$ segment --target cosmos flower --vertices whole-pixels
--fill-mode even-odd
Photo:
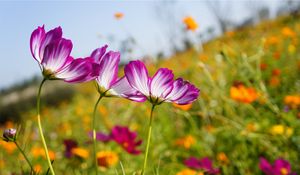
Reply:
[[[77,148],[73,148],[71,151],[71,153],[79,158],[86,159],[89,157],[89,153],[88,150],[87,150],[83,148],[75,147]]]
[[[137,61],[132,61],[128,63],[125,67],[125,75],[129,83],[134,89],[138,91],[153,104],[156,105],[160,104],[164,102],[172,102],[181,105],[187,104],[191,103],[196,100],[198,96],[200,91],[193,85],[186,81],[181,78],[176,79],[175,81],[173,80],[174,76],[172,71],[166,68],[161,68],[157,71],[153,77],[148,76],[148,71],[145,66],[143,62],[136,60]]]
[[[118,164],[119,159],[118,155],[114,152],[110,151],[101,151],[97,153],[97,160],[98,166],[105,167],[109,167],[114,166],[117,162]]]
[[[191,158],[186,159],[184,162],[185,165],[190,168],[198,170],[202,170],[206,172],[204,173],[211,174],[219,174],[220,172],[220,170],[216,168],[213,168],[213,164],[211,160],[207,157],[201,158],[203,159],[198,159],[194,157],[189,157]]]
[[[122,19],[124,16],[124,14],[120,12],[118,12],[114,14],[114,17],[118,20]]]
[[[99,132],[95,135],[98,137],[96,137],[98,141],[106,142],[109,141],[114,141],[125,149],[128,153],[133,154],[139,154],[142,152],[136,148],[142,144],[142,140],[136,140],[137,138],[137,133],[129,130],[129,128],[124,126],[115,126],[109,135],[106,135],[102,133]],[[89,133],[90,137],[92,137],[92,133]]]
[[[251,103],[255,101],[259,96],[258,92],[255,89],[251,87],[246,87],[242,84],[237,84],[239,85],[235,85],[230,88],[230,96],[233,100],[244,103]]]
[[[73,46],[71,40],[66,39],[62,37],[62,31],[61,27],[55,28],[47,32],[45,32],[44,26],[42,26],[33,31],[31,35],[30,42],[30,46],[31,52],[34,58],[39,64],[45,79],[56,80],[62,80],[66,82],[72,83],[76,83],[89,81],[95,79],[99,72],[99,66],[95,63],[94,63],[92,58],[82,58],[74,59],[70,54]]]
[[[283,159],[279,159],[275,160],[274,164],[272,166],[265,158],[261,157],[260,159],[259,168],[267,175],[298,175],[294,172],[295,173],[291,172],[291,166],[289,162]]]
[[[5,129],[3,133],[3,140],[7,142],[14,142],[16,139],[16,133],[17,133],[16,129],[12,128],[8,128],[10,129]]]
[[[183,170],[179,171],[181,172],[176,173],[176,175],[204,175],[204,173],[200,172],[196,172],[195,170],[189,169],[185,169]]]
[[[91,57],[99,66],[100,67],[98,75],[96,79],[98,85],[98,89],[99,93],[103,96],[117,96],[127,98],[135,101],[142,102],[146,100],[144,96],[136,90],[131,87],[125,77],[118,78],[118,68],[120,60],[120,53],[118,52],[110,51],[106,53],[107,45],[103,46],[103,47],[96,49],[92,52]]]

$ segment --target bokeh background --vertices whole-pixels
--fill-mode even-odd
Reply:
[[[77,58],[89,56],[93,50],[107,44],[110,50],[121,51],[121,62],[119,75],[123,75],[123,67],[128,61],[139,59],[145,62],[152,76],[159,67],[167,67],[173,70],[176,77],[183,77],[197,86],[201,91],[199,99],[190,105],[181,106],[170,104],[164,104],[155,111],[153,138],[151,145],[149,174],[172,174],[181,175],[210,174],[248,174],[287,175],[300,172],[300,121],[300,61],[299,47],[300,25],[300,1],[292,0],[209,0],[203,1],[35,1],[0,1],[1,62],[0,67],[0,116],[1,130],[12,127],[19,128],[20,133],[18,140],[34,164],[35,170],[45,174],[47,167],[41,143],[37,131],[35,106],[37,89],[42,77],[39,67],[30,52],[29,41],[32,31],[39,26],[45,25],[46,31],[61,25],[64,37],[73,40],[73,49],[71,55]],[[90,136],[92,111],[98,95],[93,83],[72,85],[57,81],[48,81],[45,86],[42,97],[42,117],[46,137],[57,174],[92,174]],[[103,99],[97,111],[98,121],[97,131],[108,134],[117,126],[122,126],[137,134],[137,140],[143,140],[142,144],[137,146],[141,153],[134,156],[126,151],[123,146],[113,142],[104,143],[99,141],[98,148],[100,157],[99,170],[105,174],[133,174],[141,170],[146,139],[146,131],[151,107],[148,103],[142,104],[122,99]],[[28,172],[28,168],[14,145],[0,140],[0,174],[23,173]],[[66,156],[67,146],[69,142],[76,143],[70,157]],[[270,168],[263,168],[262,157],[274,166]],[[208,159],[212,162],[210,166],[202,162]],[[275,163],[285,160],[285,166]],[[187,163],[191,158],[193,163]]]

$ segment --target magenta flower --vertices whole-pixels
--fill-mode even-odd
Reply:
[[[139,154],[142,152],[136,148],[142,144],[142,140],[136,140],[137,138],[137,133],[129,130],[129,128],[125,126],[115,126],[109,135],[104,134],[100,132],[99,131],[96,135],[96,139],[103,142],[114,141],[127,151],[128,153],[133,154]],[[89,136],[92,137],[92,133],[89,133]]]
[[[220,170],[216,168],[213,168],[213,164],[211,160],[207,157],[201,158],[203,159],[198,159],[194,157],[189,157],[191,158],[186,159],[184,162],[185,165],[190,168],[198,170],[203,170],[205,173],[210,174],[219,174],[220,172]]]
[[[120,53],[118,52],[110,51],[106,53],[107,45],[106,45],[102,47],[94,50],[91,55],[95,62],[99,64],[100,66],[99,76],[96,79],[98,86],[98,90],[101,95],[106,96],[117,96],[127,98],[135,101],[142,102],[146,100],[146,98],[138,91],[132,88],[125,77],[118,78],[118,68],[120,60]]]
[[[86,82],[94,79],[98,76],[99,70],[99,66],[94,62],[92,58],[82,58],[74,59],[70,55],[73,46],[71,40],[66,39],[62,37],[62,30],[60,26],[47,32],[45,32],[44,26],[42,26],[33,31],[31,35],[30,42],[30,46],[31,52],[34,58],[39,64],[45,79],[49,79],[54,80],[59,79],[71,83]]]
[[[289,162],[283,159],[280,159],[280,158],[276,160],[272,166],[265,158],[261,157],[260,160],[259,166],[262,171],[267,175],[297,175],[297,173],[293,172],[291,172],[291,166]]]
[[[196,100],[198,96],[200,91],[193,85],[186,81],[181,78],[179,78],[174,81],[174,76],[172,71],[166,68],[161,68],[157,71],[153,77],[150,77],[146,68],[143,62],[137,60],[129,62],[125,67],[125,75],[130,85],[136,90],[143,94],[152,104],[157,105],[163,102],[172,102],[183,105],[183,104],[187,104],[191,103]]]

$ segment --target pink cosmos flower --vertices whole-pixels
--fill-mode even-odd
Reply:
[[[145,98],[147,98],[152,104],[157,105],[163,102],[171,102],[182,105],[191,103],[196,100],[199,94],[200,90],[193,85],[186,81],[181,78],[174,80],[174,76],[172,71],[166,68],[161,68],[157,71],[153,77],[149,77],[147,68],[142,61],[136,60],[137,61],[132,61],[128,63],[125,67],[125,75],[130,85],[136,90],[143,94]]]
[[[276,160],[272,166],[265,158],[261,157],[260,160],[259,166],[262,171],[267,175],[298,175],[294,172],[291,172],[291,166],[289,162],[283,159],[280,159],[280,158]]]
[[[142,140],[136,140],[137,138],[137,133],[129,130],[129,128],[125,126],[115,126],[109,135],[99,132],[96,135],[96,139],[103,142],[114,141],[125,149],[128,153],[136,155],[141,153],[141,151],[136,148],[142,144]],[[89,136],[92,137],[92,132],[91,133],[90,131]]]
[[[146,98],[138,91],[132,88],[125,77],[118,78],[118,68],[120,60],[120,53],[118,52],[110,51],[106,53],[107,45],[106,45],[102,47],[94,50],[91,55],[91,58],[93,58],[95,62],[99,64],[100,66],[99,76],[96,79],[98,86],[98,90],[101,95],[106,96],[118,96],[130,99],[135,101],[142,102],[146,100]]]
[[[211,160],[207,157],[201,158],[203,159],[198,159],[194,157],[191,157],[187,159],[184,162],[184,163],[187,167],[192,168],[197,170],[201,170],[205,171],[205,173],[213,175],[214,174],[219,174],[220,172],[220,170],[216,168],[213,168],[213,164]]]
[[[66,39],[62,37],[62,31],[61,27],[55,28],[47,32],[45,32],[44,26],[42,26],[33,31],[31,35],[30,42],[30,46],[31,52],[34,58],[39,64],[43,74],[45,78],[53,80],[58,79],[71,83],[86,82],[94,79],[98,76],[99,72],[99,66],[94,62],[92,58],[82,58],[74,59],[70,55],[73,46],[71,40]]]

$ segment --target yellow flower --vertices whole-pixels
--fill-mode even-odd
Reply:
[[[291,44],[288,46],[288,51],[290,54],[294,54],[296,50],[296,49],[295,45]]]
[[[195,31],[198,27],[198,25],[194,19],[190,16],[188,16],[183,19],[183,23],[186,25],[186,29],[189,30]]]
[[[118,12],[114,14],[114,17],[118,20],[123,18],[124,16],[124,14],[120,12]]]
[[[173,106],[182,110],[187,111],[192,108],[192,104],[180,105],[179,105],[175,103],[173,103]]]
[[[175,142],[176,145],[184,147],[185,149],[189,149],[194,143],[195,145],[195,138],[191,135],[187,135],[187,136],[177,139]]]
[[[276,135],[284,135],[288,137],[292,135],[293,133],[293,129],[289,127],[287,127],[283,125],[275,125],[271,127],[270,132],[271,134]]]
[[[97,153],[97,156],[98,166],[107,167],[114,166],[119,161],[119,157],[118,156],[115,152],[109,151],[101,151]]]
[[[74,155],[84,159],[87,159],[89,157],[89,153],[86,149],[80,148],[73,148],[71,151],[73,155],[74,153]]]
[[[189,169],[185,169],[181,171],[176,174],[177,175],[205,175],[201,172],[197,172],[194,170]]]

